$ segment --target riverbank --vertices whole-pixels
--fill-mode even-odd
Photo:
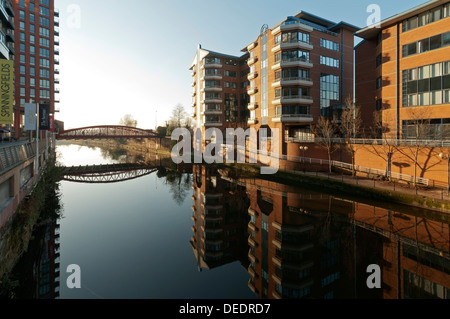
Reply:
[[[392,183],[360,177],[356,178],[342,174],[330,174],[319,172],[307,172],[283,170],[279,170],[276,174],[270,175],[264,175],[260,174],[260,166],[248,164],[213,164],[218,168],[223,168],[227,169],[237,176],[256,177],[260,179],[288,184],[313,190],[343,195],[352,198],[364,199],[379,204],[397,204],[410,206],[414,210],[420,209],[426,214],[434,214],[438,212],[442,220],[450,223],[450,200],[439,198],[439,196],[443,196],[443,192],[434,192],[430,190],[422,189],[416,193],[416,190],[410,188],[405,185]]]
[[[4,297],[13,298],[9,293],[20,283],[11,277],[10,273],[25,252],[27,251],[29,243],[32,238],[33,231],[38,224],[44,219],[49,218],[49,211],[59,212],[60,208],[59,203],[59,192],[58,187],[59,175],[59,171],[55,164],[54,157],[49,160],[45,169],[39,181],[27,197],[20,203],[19,207],[15,213],[4,227],[0,229],[0,298]]]

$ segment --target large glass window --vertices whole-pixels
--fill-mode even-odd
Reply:
[[[326,74],[321,74],[320,91],[321,89],[320,101],[321,115],[326,116],[331,116],[331,111],[332,101],[339,101],[340,97],[340,77],[338,76]]]
[[[404,45],[403,45],[402,49],[402,53],[403,57],[405,57],[419,53],[422,53],[434,50],[450,45],[450,32],[440,34],[432,37],[423,39],[419,41]]]
[[[435,105],[447,103],[447,92],[450,88],[450,61],[444,61],[446,62],[437,63],[403,71],[403,107],[414,106],[418,106]]]
[[[439,21],[442,19],[450,17],[449,10],[450,12],[450,3],[448,3],[423,13],[417,16],[415,16],[403,21],[402,26],[402,31],[405,32],[424,26],[431,23]]]

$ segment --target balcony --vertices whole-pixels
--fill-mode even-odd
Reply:
[[[294,95],[290,95],[292,96],[287,96],[279,97],[275,100],[271,103],[275,105],[286,104],[313,104],[313,100],[312,97],[308,96]]]
[[[196,106],[196,101],[193,101],[192,103],[192,107],[195,108]]]
[[[54,21],[54,26],[58,26],[59,28],[59,18],[55,18]]]
[[[202,82],[204,80],[222,80],[223,78],[221,74],[212,74],[206,75],[206,74],[201,78]]]
[[[252,57],[254,58],[249,58],[247,62],[248,66],[250,66],[257,62],[258,60],[258,58],[256,57]]]
[[[193,77],[193,80],[191,84],[192,87],[195,87],[197,82],[195,77],[194,79]]]
[[[54,72],[56,74],[60,74],[60,70],[59,69],[55,69]]]
[[[257,120],[255,119],[249,119],[248,121],[248,125],[252,125],[257,124]]]
[[[274,79],[276,80],[272,83],[272,87],[277,87],[293,85],[306,86],[313,86],[313,82],[310,78],[294,77],[283,77],[285,78]]]
[[[9,58],[10,53],[8,45],[6,44],[1,41],[0,42],[0,56],[2,56],[6,59],[10,59]]]
[[[54,54],[57,55],[59,55],[60,52],[59,49],[55,48],[54,50]]]
[[[14,44],[13,42],[9,42],[8,41],[7,46],[10,52],[10,54],[15,55],[15,49]]]
[[[14,42],[15,38],[14,34],[14,30],[10,29],[7,29],[6,34],[6,38],[8,42]]]
[[[59,36],[59,28],[55,28],[54,30],[54,34],[55,36]]]
[[[202,115],[222,115],[222,111],[219,109],[208,109],[203,112],[202,111]]]
[[[222,122],[220,121],[207,121],[209,122],[205,122],[204,125],[206,127],[210,127],[221,126],[222,124]],[[210,217],[213,218],[215,217]]]
[[[279,26],[273,30],[272,31],[272,35],[276,35],[284,31],[300,31],[313,32],[314,29],[310,26],[300,23],[296,23],[294,24],[284,24]]]
[[[204,63],[201,67],[201,69],[210,68],[222,68],[223,66],[222,64],[218,63]]]
[[[60,42],[59,38],[55,38],[54,40],[54,44],[57,45],[61,44],[60,43]]]
[[[59,84],[60,82],[59,78],[55,77],[54,82],[55,84]]]
[[[10,17],[6,10],[6,7],[5,6],[8,1],[1,1],[0,4],[0,11],[3,17],[2,18],[2,19],[9,20]]]
[[[60,88],[56,87],[55,87],[54,91],[56,91],[54,92],[59,94],[60,92]]]
[[[221,92],[223,91],[222,87],[218,86],[215,86],[211,87],[206,87],[201,90],[203,92]]]
[[[312,50],[313,49],[313,45],[310,45],[312,44],[301,41],[293,41],[291,42],[282,42],[277,44],[272,48],[272,52],[277,52],[281,50],[296,49]]]
[[[215,97],[217,98],[205,98],[205,99],[201,101],[201,103],[206,104],[219,104],[223,102],[221,98]]]
[[[7,19],[8,24],[11,29],[15,29],[14,18],[12,16],[8,16],[10,17]]]
[[[250,88],[247,93],[249,94],[247,95],[253,95],[257,93],[258,91],[258,89],[256,88]]]
[[[249,73],[247,77],[247,78],[249,81],[254,79],[259,75],[255,72],[251,73]]]
[[[293,58],[289,59],[285,59],[277,62],[272,66],[272,70],[281,69],[279,68],[297,67],[312,68],[313,64],[307,59],[303,58]]]
[[[282,108],[277,106],[276,110],[276,114],[272,121],[276,123],[309,123],[313,122],[313,117],[309,114],[300,114],[298,113],[294,114],[286,113],[282,113]]]
[[[248,109],[251,110],[256,110],[254,109],[258,108],[258,106],[256,102],[248,104]]]
[[[256,40],[255,42],[251,43],[248,47],[247,45],[247,50],[249,51],[255,48],[257,45],[258,44]]]
[[[4,2],[3,0],[3,5],[7,13],[8,14],[13,17],[15,16],[13,8],[11,3],[9,2],[11,1],[6,0]]]
[[[55,17],[59,17],[59,9],[55,9],[54,11],[54,15]]]

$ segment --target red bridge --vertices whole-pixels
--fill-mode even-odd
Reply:
[[[146,130],[138,128],[133,127],[121,126],[94,126],[90,127],[78,128],[64,131],[57,134],[56,138],[62,140],[87,139],[101,139],[124,138],[159,138],[159,135],[155,131],[151,130]]]

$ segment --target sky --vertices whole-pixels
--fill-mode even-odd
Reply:
[[[192,76],[189,70],[199,44],[206,49],[237,56],[242,54],[241,50],[257,38],[263,25],[274,26],[288,16],[292,16],[302,10],[335,22],[344,21],[361,28],[368,26],[368,18],[374,13],[367,11],[369,5],[374,4],[379,6],[382,20],[421,4],[427,0],[342,0],[338,1],[326,0],[305,1],[299,0],[158,0],[55,0],[55,8],[60,9],[60,112],[56,119],[64,121],[66,129],[99,125],[116,125],[124,115],[131,114],[138,122],[138,128],[153,129],[157,125],[163,125],[170,117],[173,108],[178,104],[183,105],[187,113],[191,113]]]

